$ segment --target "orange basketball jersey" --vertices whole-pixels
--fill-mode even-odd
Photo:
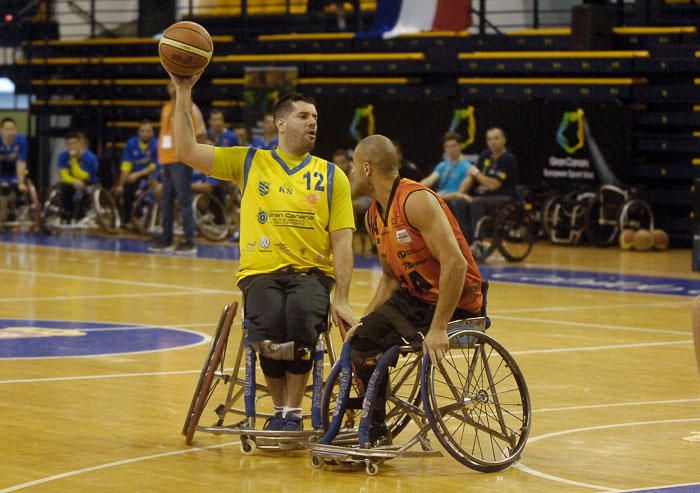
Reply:
[[[416,191],[423,190],[433,193],[438,200],[449,221],[462,253],[468,264],[468,268],[461,297],[457,307],[476,314],[480,312],[483,300],[481,288],[482,277],[465,239],[456,220],[444,201],[427,187],[411,180],[402,179],[394,185],[386,214],[383,218],[378,203],[373,201],[368,211],[368,221],[370,232],[373,236],[383,263],[390,266],[391,270],[412,296],[431,304],[437,304],[440,272],[440,265],[428,248],[420,232],[409,224],[404,211],[405,203],[410,194]]]

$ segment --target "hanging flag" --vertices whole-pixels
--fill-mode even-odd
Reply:
[[[380,37],[389,38],[401,35],[429,31],[463,31],[471,27],[471,0],[378,0],[373,28],[368,33],[358,33],[358,37]]]

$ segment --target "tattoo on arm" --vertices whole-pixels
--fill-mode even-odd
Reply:
[[[190,134],[196,137],[194,129],[192,122],[192,117],[190,113],[186,111],[185,115],[188,128],[190,130]]]

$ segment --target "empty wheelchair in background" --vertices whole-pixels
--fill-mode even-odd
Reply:
[[[473,255],[478,262],[483,262],[497,250],[507,260],[511,262],[519,262],[525,259],[530,253],[537,238],[537,224],[532,203],[529,199],[527,190],[519,188],[518,193],[518,198],[495,207],[484,216],[480,218],[474,228],[474,240],[471,246]]]
[[[207,192],[193,194],[193,211],[196,230],[209,241],[220,241],[227,238],[229,230],[229,217],[223,204],[212,194]],[[131,214],[131,221],[135,229],[139,234],[157,236],[161,233],[160,214],[160,203],[156,198],[155,193],[152,189],[146,188],[139,193],[135,199]],[[176,216],[176,223],[175,227],[176,233],[181,234],[182,228],[179,212]]]
[[[559,244],[577,245],[583,242],[586,217],[589,202],[593,200],[595,193],[587,191],[573,191],[568,193],[554,196],[545,203],[542,214],[543,220],[543,233],[552,243]]]
[[[258,419],[264,420],[273,416],[274,410],[267,386],[257,382],[256,367],[257,355],[247,338],[245,328],[241,332],[232,365],[226,370],[227,350],[231,336],[231,330],[238,306],[237,301],[225,307],[221,315],[208,357],[205,362],[188,411],[182,431],[188,445],[192,443],[196,431],[216,434],[233,434],[241,437],[241,454],[252,455],[257,449],[280,450],[304,449],[307,441],[322,435],[321,400],[323,387],[324,359],[327,353],[332,365],[335,361],[335,355],[328,330],[321,335],[311,356],[313,360],[312,383],[306,387],[304,408],[312,411],[304,414],[304,419],[311,422],[311,429],[299,431],[282,431],[256,429]],[[213,415],[209,425],[200,425],[205,409],[211,402],[210,409]],[[228,422],[229,417],[235,421]]]
[[[619,234],[625,229],[638,230],[642,228],[654,230],[654,217],[650,206],[644,201],[634,196],[631,192],[612,185],[602,185],[597,192],[585,203],[585,210],[584,233],[587,240],[592,244],[598,246],[608,246],[616,242]]]
[[[15,185],[4,183],[0,183],[0,229],[10,229],[14,231],[24,231],[38,232],[41,228],[41,204],[38,198],[37,192],[31,180],[27,178],[25,180],[26,190],[24,193],[20,192]]]
[[[72,211],[66,210],[64,204],[62,183],[53,185],[50,189],[42,211],[42,225],[45,232],[54,233],[61,231],[87,230],[100,228],[105,232],[112,234],[117,233],[121,225],[121,221],[116,201],[109,191],[98,185],[90,185],[86,187],[80,205],[81,213],[79,218],[71,219]]]
[[[517,461],[524,449],[531,426],[531,404],[524,377],[515,361],[505,348],[485,332],[490,322],[484,314],[480,317],[454,321],[448,325],[449,350],[439,364],[433,365],[429,357],[410,345],[392,347],[380,357],[365,389],[361,380],[355,377],[350,356],[350,344],[345,344],[328,378],[322,402],[325,434],[314,444],[310,445],[312,466],[316,468],[346,464],[364,465],[367,475],[375,475],[384,461],[400,457],[435,457],[443,454],[433,448],[427,434],[431,430],[444,449],[461,464],[480,472],[492,472],[502,470]],[[405,429],[416,430],[414,435],[401,445],[375,445],[370,442],[369,429],[377,388],[386,375],[387,382],[386,426],[395,438]]]

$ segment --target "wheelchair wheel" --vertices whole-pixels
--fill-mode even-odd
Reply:
[[[622,208],[619,219],[619,224],[620,230],[628,229],[632,229],[636,230],[644,228],[650,230],[654,230],[654,217],[650,206],[644,201],[640,199],[632,199],[627,201]]]
[[[546,201],[543,207],[541,215],[542,215],[542,233],[544,238],[548,240],[552,238],[553,231],[555,228],[558,214],[562,199],[561,196],[555,195]]]
[[[148,190],[143,190],[138,196],[134,202],[131,213],[131,222],[134,226],[135,231],[139,234],[144,235],[154,235],[153,227],[158,224],[157,213],[158,208],[152,191]]]
[[[428,356],[425,357],[421,384],[423,406],[431,426],[437,438],[448,453],[461,463],[473,469],[483,472],[499,471],[513,464],[519,457],[524,449],[531,425],[531,408],[529,395],[524,378],[513,358],[496,340],[482,332],[462,329],[449,334],[450,349],[438,366],[432,365]]]
[[[497,247],[499,251],[508,261],[517,262],[524,260],[531,252],[535,239],[534,227],[532,214],[520,203],[512,202],[505,205],[498,214],[496,218],[497,229],[496,233],[498,238]]]
[[[322,424],[324,431],[328,430],[334,415],[336,407],[340,385],[341,375],[340,365],[337,362],[332,369],[326,381],[321,403],[321,410]],[[344,418],[340,429],[340,433],[345,433],[357,430],[360,420],[364,391],[361,381],[354,377],[349,390],[349,396]]]
[[[474,241],[471,246],[472,253],[477,262],[483,262],[497,249],[497,241],[494,221],[494,217],[486,215],[480,218],[475,227],[474,234]]]
[[[392,436],[396,437],[410,422],[411,418],[407,413],[403,403],[419,406],[420,402],[420,378],[422,359],[421,355],[415,352],[410,352],[400,356],[396,366],[389,369],[389,394],[386,409],[386,425]]]
[[[118,208],[115,200],[110,192],[101,187],[97,187],[93,193],[93,205],[95,209],[97,220],[101,227],[107,232],[112,234],[117,233],[121,225],[121,221]]]
[[[219,321],[215,335],[213,339],[209,354],[205,362],[186,417],[182,432],[186,437],[186,444],[191,445],[195,431],[201,417],[202,413],[219,381],[219,379],[214,380],[217,370],[223,374],[224,368],[225,352],[231,327],[239,304],[234,301],[231,305],[227,305],[223,311]]]
[[[196,195],[193,200],[193,208],[196,226],[203,236],[212,241],[220,241],[224,239],[228,236],[229,224],[228,216],[222,203],[215,197],[208,193],[202,193]]]
[[[596,246],[610,246],[615,240],[619,232],[618,225],[618,219],[621,204],[614,202],[604,202],[600,194],[597,194],[586,203],[585,213],[584,234],[587,240]]]
[[[50,189],[42,210],[41,217],[42,227],[44,232],[50,234],[55,233],[60,226],[63,212],[62,208],[61,191],[60,186],[53,186]]]

